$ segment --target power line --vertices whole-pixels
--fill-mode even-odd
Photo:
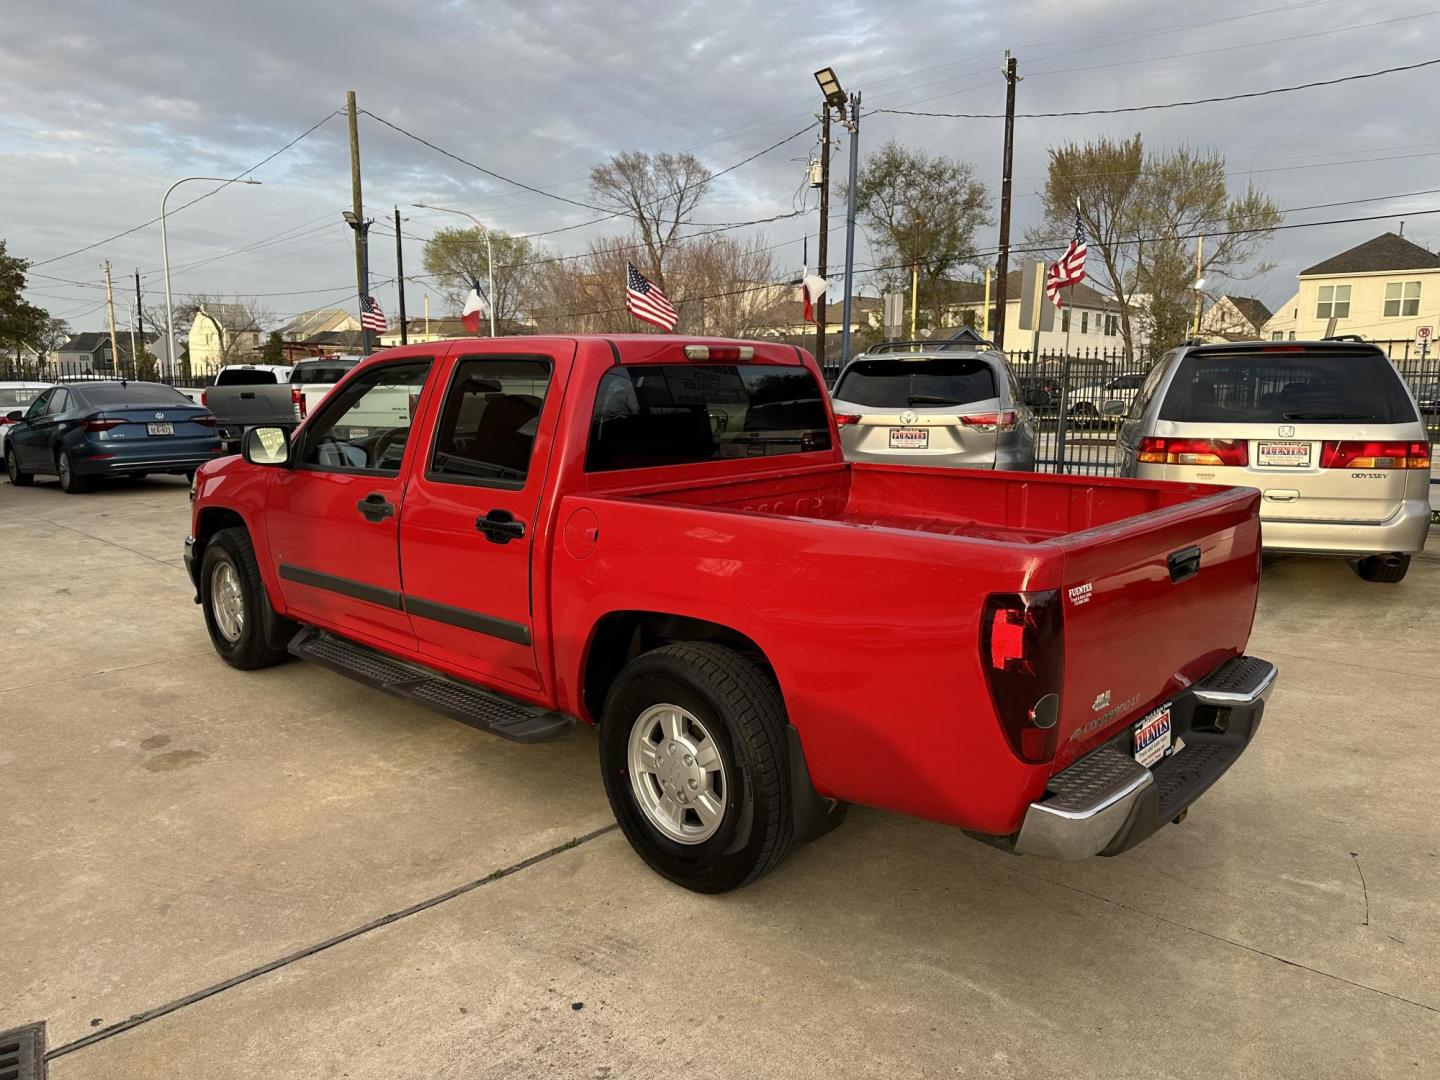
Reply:
[[[1097,109],[1026,113],[1015,113],[1017,118],[1056,118],[1140,112],[1257,98],[1315,88],[1336,85],[1429,67],[1440,63],[1440,57],[1409,64],[1336,78],[1237,94],[1144,105]],[[1004,119],[1004,113],[963,113],[931,112],[881,108],[869,110],[870,114],[883,113],[928,117],[976,119]]]

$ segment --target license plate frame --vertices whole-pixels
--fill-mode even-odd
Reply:
[[[152,422],[147,424],[147,434],[150,436],[174,436],[174,422]]]
[[[930,433],[927,427],[890,427],[889,432],[889,449],[913,449],[924,450],[929,448],[928,438]]]
[[[1144,767],[1149,768],[1164,758],[1171,750],[1174,740],[1171,706],[1167,704],[1132,724],[1132,753],[1137,763]]]
[[[1307,441],[1289,440],[1263,440],[1256,443],[1256,466],[1269,469],[1305,469],[1311,467],[1313,456],[1313,443]]]

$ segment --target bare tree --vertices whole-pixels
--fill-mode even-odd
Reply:
[[[608,162],[593,167],[590,178],[590,190],[598,202],[632,219],[638,228],[644,259],[642,270],[668,294],[668,257],[682,226],[687,223],[704,194],[710,178],[703,165],[692,154],[648,153],[631,150],[614,155]]]
[[[236,296],[224,297],[217,294],[194,293],[185,295],[182,301],[174,305],[176,338],[188,337],[197,315],[206,316],[207,351],[213,350],[213,366],[220,367],[237,363],[254,362],[261,349],[264,328],[275,320],[272,311],[253,297]],[[193,366],[197,343],[190,341]],[[163,328],[163,310],[159,325]]]

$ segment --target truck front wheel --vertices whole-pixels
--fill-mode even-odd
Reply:
[[[787,768],[786,716],[780,691],[759,665],[732,649],[708,642],[666,645],[637,657],[624,668],[608,695],[600,728],[601,773],[612,809],[631,846],[657,872],[690,890],[718,894],[742,886],[774,868],[788,853],[793,841],[790,780]]]
[[[216,532],[205,546],[199,582],[201,603],[208,632],[218,655],[231,666],[243,670],[252,670],[275,665],[288,656],[285,648],[267,642],[265,630],[266,622],[274,617],[248,534],[243,527],[230,527]]]

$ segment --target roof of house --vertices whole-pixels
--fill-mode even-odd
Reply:
[[[321,308],[301,313],[293,318],[278,330],[284,340],[300,340],[319,332],[359,328],[358,320],[343,308]]]
[[[85,332],[72,335],[57,351],[62,352],[73,352],[94,353],[109,345],[110,336],[107,331]],[[116,339],[121,355],[128,355],[130,348],[130,332],[117,330]],[[158,335],[152,332],[136,333],[137,339],[147,345],[156,342]]]
[[[1223,298],[1228,300],[1252,326],[1258,328],[1262,326],[1272,317],[1273,313],[1263,302],[1256,298],[1232,295],[1228,294]]]
[[[201,314],[211,317],[225,329],[231,332],[258,332],[259,328],[249,310],[243,304],[221,303],[206,303],[197,310],[197,317]]]
[[[802,300],[784,300],[771,305],[757,316],[760,324],[767,327],[784,327],[802,325],[804,321],[804,305]],[[852,322],[867,312],[883,309],[883,301],[878,298],[855,296],[852,300]],[[827,323],[839,325],[843,322],[843,300],[825,305]]]
[[[1359,273],[1425,269],[1440,269],[1440,256],[1394,233],[1387,232],[1300,271],[1300,277]]]
[[[364,349],[364,332],[360,329],[353,330],[335,330],[318,332],[310,335],[297,344],[308,345],[355,348]]]

